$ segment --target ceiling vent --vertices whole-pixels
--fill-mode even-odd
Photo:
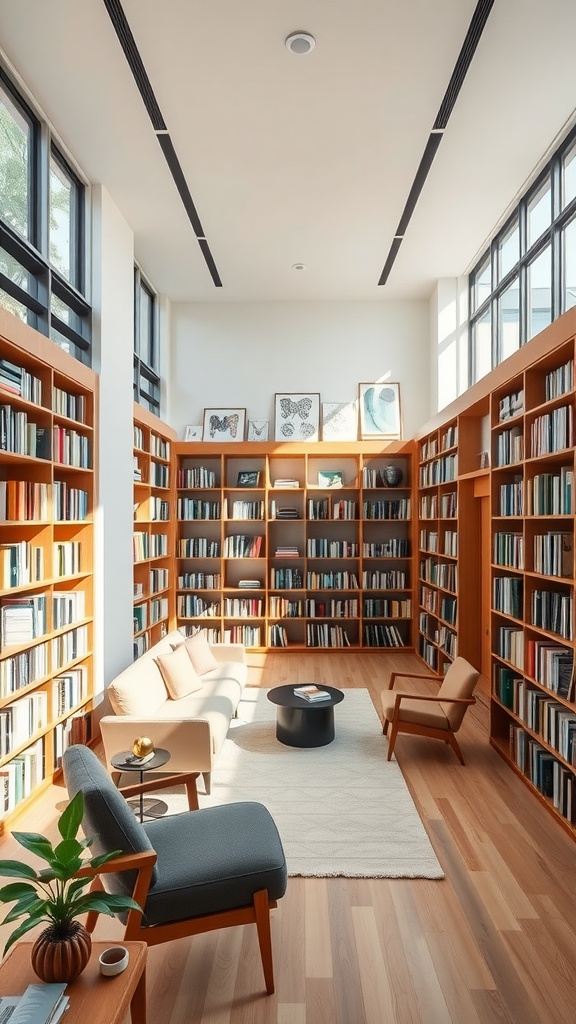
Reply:
[[[289,51],[296,55],[303,55],[309,53],[315,46],[315,39],[310,33],[299,31],[290,34],[285,41],[285,45]]]

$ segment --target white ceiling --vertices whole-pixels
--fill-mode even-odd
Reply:
[[[376,300],[428,297],[435,278],[463,274],[548,147],[571,118],[576,101],[576,2],[565,0],[496,0],[387,284],[378,288],[378,279],[476,5],[476,0],[285,0],[122,0],[122,5],[189,186],[224,287],[215,288],[111,22],[102,0],[0,0],[0,44],[89,181],[104,184],[134,231],[136,256],[155,287],[174,301]],[[296,30],[315,35],[317,47],[307,56],[294,56],[284,47],[285,36]],[[306,271],[292,270],[294,263],[306,263]]]

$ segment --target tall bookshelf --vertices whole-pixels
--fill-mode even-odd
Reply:
[[[428,480],[429,467],[442,450],[442,433],[457,425],[459,466],[456,479],[458,536],[456,637],[459,652],[480,667],[483,638],[489,641],[490,713],[490,743],[560,823],[576,840],[576,696],[574,680],[575,633],[574,516],[574,481],[576,448],[574,366],[576,339],[576,310],[571,310],[494,370],[425,427],[419,439],[419,527],[421,543],[429,531],[442,530],[434,499],[438,499],[442,485]],[[484,539],[478,498],[488,500],[487,548],[480,554]],[[423,606],[423,584],[440,596],[443,588],[430,585],[420,575],[420,613],[430,610]],[[445,668],[438,644],[434,646],[439,671]],[[481,609],[483,590],[489,594],[487,611]],[[424,656],[420,629],[419,653]]]
[[[0,826],[2,830],[52,779],[67,743],[90,740],[93,699],[93,515],[95,496],[97,377],[93,372],[5,311],[0,309],[0,615]]]
[[[412,500],[414,446],[411,442],[320,444],[266,443],[223,444],[176,443],[175,447],[177,484],[177,625],[186,629],[207,628],[213,640],[236,641],[257,650],[281,647],[293,650],[395,647],[413,651],[413,578],[414,524]],[[396,486],[388,486],[382,471],[391,464],[402,474]]]
[[[134,403],[134,519],[133,552],[134,556],[133,655],[137,658],[162,638],[170,629],[174,620],[175,583],[174,578],[174,540],[175,536],[172,446],[176,436],[173,430],[145,408]]]

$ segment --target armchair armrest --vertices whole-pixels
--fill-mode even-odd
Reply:
[[[438,703],[447,703],[459,705],[471,705],[476,703],[476,697],[466,698],[450,698],[437,695],[428,695],[410,694],[402,692],[398,692],[395,697],[394,712],[395,719],[399,713],[400,705],[403,700],[414,700]]]
[[[393,688],[395,680],[403,677],[407,678],[431,680],[439,680],[443,679],[443,676],[435,674],[423,674],[407,672],[397,672],[395,671],[391,673],[388,689],[390,690]]]
[[[124,938],[129,940],[131,935],[139,930],[157,856],[155,850],[148,852],[122,854],[110,861],[96,868],[85,866],[76,873],[76,877],[94,877],[90,890],[95,891],[104,888],[100,875],[118,873],[125,871],[137,871],[137,876],[131,896],[141,909],[137,911],[132,909],[127,912],[126,927]],[[99,915],[98,911],[90,911],[87,916],[86,927],[89,932],[93,931]]]

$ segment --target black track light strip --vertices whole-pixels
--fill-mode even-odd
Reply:
[[[102,0],[108,13],[150,119],[188,217],[195,233],[202,253],[215,286],[222,287],[222,283],[213,257],[205,237],[203,228],[177,155],[139,52],[120,0]]]

